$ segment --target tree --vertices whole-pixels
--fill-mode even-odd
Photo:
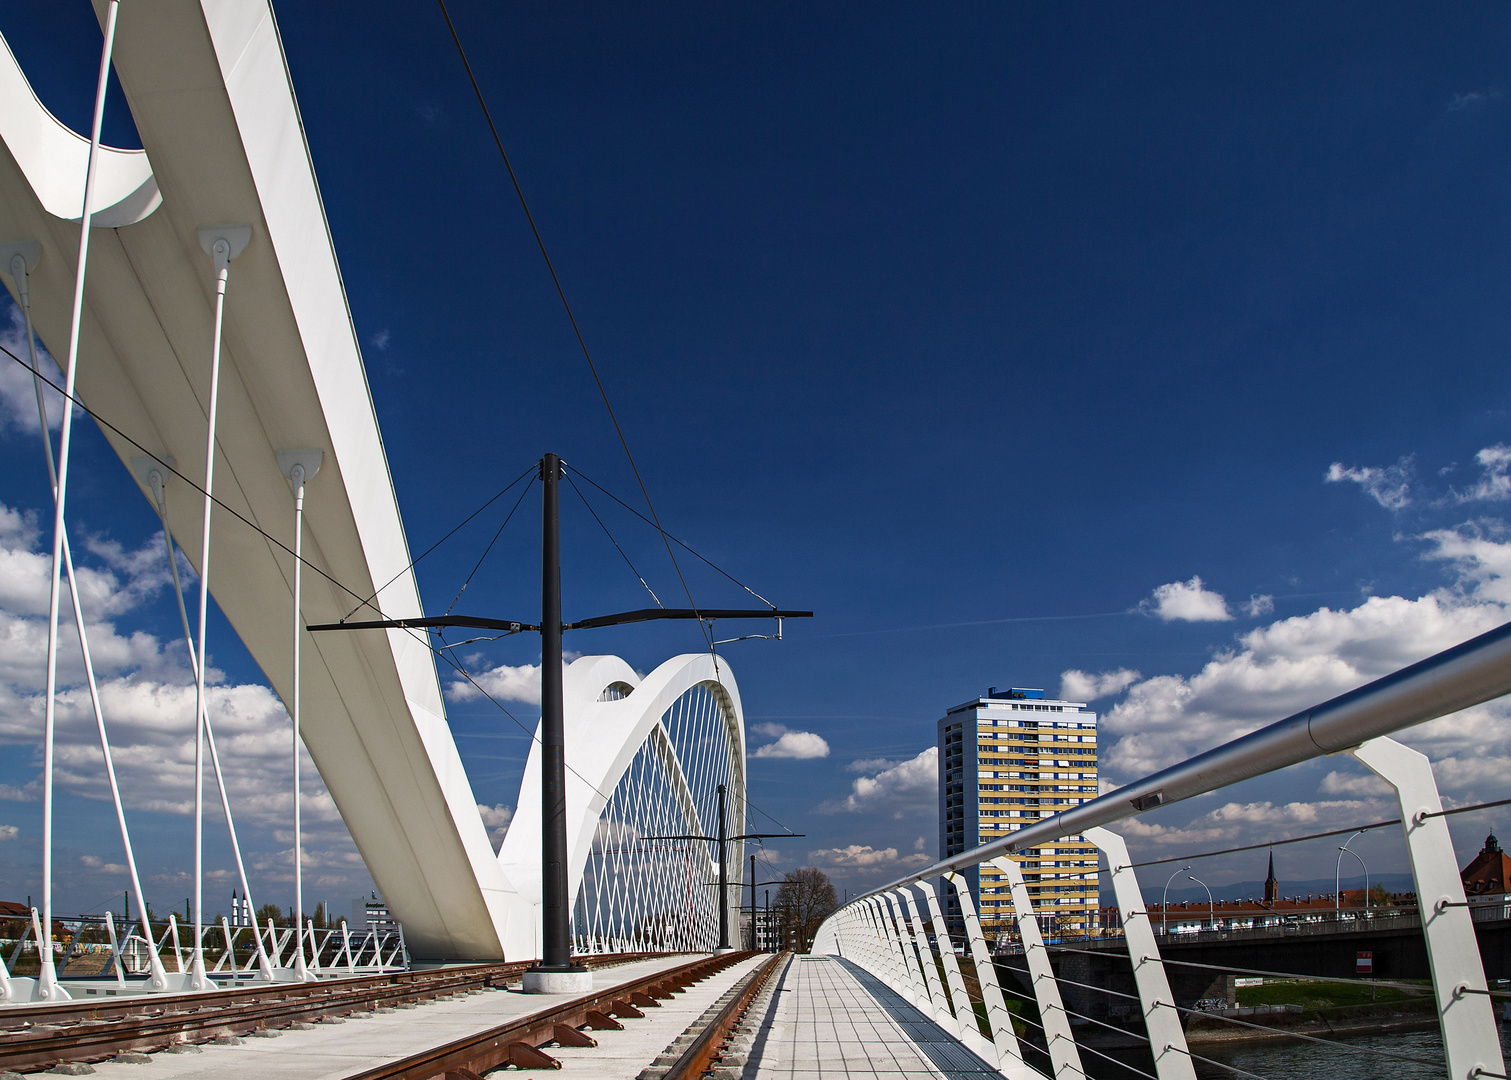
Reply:
[[[807,866],[786,874],[775,899],[775,906],[780,917],[785,946],[799,952],[808,952],[820,925],[838,906],[835,890],[827,875],[817,868]]]
[[[271,924],[280,924],[287,927],[290,922],[287,914],[275,904],[266,903],[256,910],[256,919],[259,927],[265,927]]]

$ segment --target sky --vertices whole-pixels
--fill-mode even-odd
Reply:
[[[1505,371],[1511,335],[1511,12],[1501,5],[796,5],[504,5],[455,0],[448,4],[648,491],[665,528],[773,603],[816,612],[774,640],[721,646],[741,689],[751,741],[752,827],[806,835],[767,843],[772,870],[815,864],[854,891],[936,858],[934,721],[992,686],[1030,686],[1088,701],[1101,714],[1103,788],[1122,784],[1489,629],[1511,617],[1511,420]],[[638,510],[643,500],[436,8],[381,1],[276,7],[412,550],[420,553],[549,450]],[[84,606],[108,655],[102,674],[154,904],[179,906],[188,868],[186,662],[156,519],[96,430],[83,426],[70,500]],[[38,631],[45,604],[48,498],[29,383],[1,374],[0,537],[0,879],[10,900],[37,889]],[[1139,859],[1217,849],[1394,817],[1387,791],[1349,758],[1329,758],[1123,824]],[[210,622],[233,804],[263,895],[286,905],[292,895],[286,717],[225,622]],[[64,724],[59,910],[97,910],[124,886],[76,680]],[[74,129],[87,129],[100,32],[87,3],[0,7],[0,28],[44,102]],[[1433,758],[1446,801],[1461,806],[1508,797],[1507,704],[1493,703],[1402,736]],[[476,795],[497,835],[508,824],[528,743],[509,716],[452,688],[448,710]],[[645,588],[572,493],[564,501],[564,603],[567,619],[646,605]],[[457,610],[529,620],[538,612],[538,497],[532,493],[479,568]],[[370,882],[312,768],[306,795],[313,897],[341,906]],[[417,566],[427,609],[445,609],[499,527],[510,495]],[[705,644],[694,626],[650,625],[569,634],[574,653],[616,652],[642,671]],[[645,581],[670,606],[686,597],[656,533],[589,488],[593,508]],[[468,663],[532,727],[539,650],[524,638],[485,647]],[[1281,881],[1324,878],[1335,840],[1276,849]],[[680,565],[697,604],[739,606],[749,595],[686,556]],[[1406,869],[1400,837],[1387,828],[1354,841],[1374,875]],[[1263,878],[1263,852],[1202,861],[1212,885]],[[1489,810],[1451,819],[1462,862],[1506,819]],[[106,141],[139,146],[118,90],[112,90]],[[8,309],[0,325],[8,348],[23,340]]]

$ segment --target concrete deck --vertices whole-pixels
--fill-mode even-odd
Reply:
[[[905,1077],[944,1077],[953,1080],[1001,1080],[1001,1075],[909,1003],[860,970],[839,959],[826,956],[800,956],[788,967],[770,1017],[757,1036],[743,1080],[852,1080],[867,1077],[895,1080]]]
[[[509,991],[485,992],[334,1023],[320,1023],[307,1030],[284,1030],[273,1038],[247,1038],[238,1046],[205,1045],[196,1053],[153,1053],[148,1063],[105,1062],[94,1065],[97,1075],[108,1080],[221,1080],[233,1077],[275,1077],[293,1080],[335,1080],[544,1009],[563,999]],[[541,1077],[577,1074],[585,1080],[631,1080],[733,983],[764,958],[759,957],[734,966],[698,984],[647,1014],[645,1020],[626,1019],[624,1031],[595,1032],[598,1048],[552,1048],[547,1052],[563,1061],[561,1072],[539,1072]],[[594,972],[594,989],[617,986],[687,962],[690,956],[667,956]]]

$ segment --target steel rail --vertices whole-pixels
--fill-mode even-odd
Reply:
[[[675,993],[758,953],[734,952],[707,957],[583,996],[401,1059],[350,1075],[345,1080],[471,1080],[505,1064],[528,1069],[560,1069],[561,1062],[539,1049],[550,1043],[590,1047],[598,1044],[580,1028],[611,1030],[623,1028],[618,1018],[642,1018],[645,1008],[660,1006],[658,999],[669,999]]]
[[[510,962],[324,981],[241,988],[204,994],[143,995],[132,998],[2,1008],[0,1016],[0,1062],[8,1069],[35,1068],[54,1064],[99,1061],[121,1053],[162,1050],[172,1045],[282,1028],[298,1023],[506,984],[521,977],[529,962]],[[606,954],[581,959],[598,968],[642,958],[642,954]]]
[[[701,1080],[714,1066],[730,1036],[745,1017],[756,996],[785,957],[785,953],[773,954],[770,960],[745,978],[741,987],[734,997],[704,1029],[667,1073],[663,1080]]]
[[[850,899],[849,905],[952,871],[965,870],[1014,851],[1111,824],[1166,804],[1182,801],[1315,758],[1354,748],[1365,742],[1511,693],[1511,622],[1374,681],[1091,800]]]

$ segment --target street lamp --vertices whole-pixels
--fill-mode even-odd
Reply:
[[[1341,864],[1342,856],[1345,851],[1359,861],[1365,877],[1364,904],[1366,916],[1369,903],[1369,877],[1367,866],[1361,856],[1348,846],[1353,840],[1368,830],[1361,829],[1356,832],[1340,847],[1335,866],[1335,911],[1341,911]]]
[[[1216,929],[1215,922],[1215,906],[1210,889],[1204,881],[1188,874],[1188,879],[1200,884],[1207,891],[1209,899],[1209,921],[1212,925],[1212,929]]]
[[[1168,906],[1168,889],[1173,879],[1181,873],[1191,869],[1191,865],[1188,864],[1173,873],[1167,881],[1162,898],[1162,920],[1161,931],[1162,935],[1167,934]]]

